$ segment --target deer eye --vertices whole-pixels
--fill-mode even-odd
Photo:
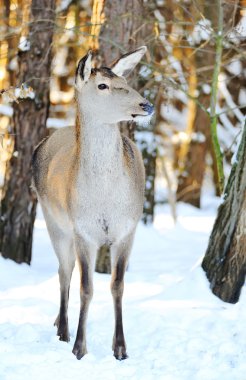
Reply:
[[[99,84],[98,87],[98,89],[102,90],[109,89],[109,86],[105,84]]]

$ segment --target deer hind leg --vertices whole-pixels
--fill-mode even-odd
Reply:
[[[80,293],[80,309],[79,320],[76,338],[72,352],[76,357],[79,361],[87,352],[86,341],[86,324],[89,306],[93,295],[93,276],[97,251],[98,248],[94,245],[86,243],[80,236],[75,236],[75,245],[78,262],[80,269],[81,276]]]
[[[57,334],[61,341],[69,341],[70,339],[68,324],[67,310],[68,308],[69,291],[71,278],[75,263],[75,256],[73,243],[72,236],[64,234],[62,230],[57,226],[55,221],[49,214],[43,206],[43,212],[45,217],[46,223],[53,247],[59,262],[59,267],[58,274],[59,272],[60,290],[60,304],[59,313],[54,323],[55,326],[57,326]]]
[[[60,306],[59,313],[54,323],[57,327],[57,334],[60,340],[69,342],[70,338],[68,324],[68,318],[67,314],[68,306],[69,294],[71,278],[75,263],[75,256],[72,247],[72,242],[63,239],[58,243],[63,246],[64,254],[66,251],[66,255],[61,255],[61,251],[57,254],[59,261],[59,267],[58,274],[59,272],[60,290]]]
[[[134,237],[134,233],[130,235],[119,244],[111,247],[111,266],[112,270],[111,289],[112,294],[113,298],[115,318],[115,329],[113,339],[112,349],[114,353],[115,358],[119,360],[125,360],[128,356],[126,352],[126,345],[124,336],[122,316],[122,299],[124,288],[124,276],[128,261]]]

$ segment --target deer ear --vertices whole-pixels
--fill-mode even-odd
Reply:
[[[140,61],[147,50],[146,46],[141,46],[141,47],[134,51],[126,54],[124,55],[116,61],[111,65],[111,69],[116,75],[121,76],[125,76],[125,77],[129,75],[135,67]]]
[[[77,66],[75,80],[77,85],[78,79],[79,77],[81,81],[85,83],[87,82],[91,74],[91,67],[92,53],[91,51],[87,51],[89,52],[82,58],[80,60]]]

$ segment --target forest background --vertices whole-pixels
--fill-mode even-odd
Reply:
[[[173,219],[177,219],[176,202],[184,201],[200,209],[202,192],[213,191],[215,195],[222,195],[242,138],[246,101],[246,63],[245,59],[246,21],[246,0],[231,1],[177,0],[73,1],[37,0],[29,1],[1,0],[0,37],[1,41],[0,54],[0,187],[1,203],[0,248],[3,256],[19,262],[31,263],[33,225],[36,213],[36,197],[30,186],[31,180],[30,162],[33,149],[41,139],[56,129],[76,123],[76,110],[74,100],[74,75],[77,61],[91,48],[94,52],[95,66],[109,65],[122,54],[146,44],[148,52],[129,80],[132,86],[155,105],[155,115],[149,126],[139,127],[132,123],[122,123],[120,130],[136,141],[143,155],[146,172],[146,197],[142,221],[147,224],[152,223],[156,205],[168,202]],[[110,272],[109,253],[106,247],[102,247],[97,266],[99,272]],[[244,207],[241,200],[237,205],[238,210]],[[242,192],[246,191],[244,182]]]

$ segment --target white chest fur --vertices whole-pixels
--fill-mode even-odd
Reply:
[[[98,245],[106,243],[112,243],[120,239],[131,231],[139,217],[141,210],[138,205],[134,189],[134,180],[130,177],[124,164],[122,136],[121,136],[117,125],[87,125],[81,132],[81,152],[79,168],[75,191],[76,201],[76,206],[72,211],[77,231]]]

